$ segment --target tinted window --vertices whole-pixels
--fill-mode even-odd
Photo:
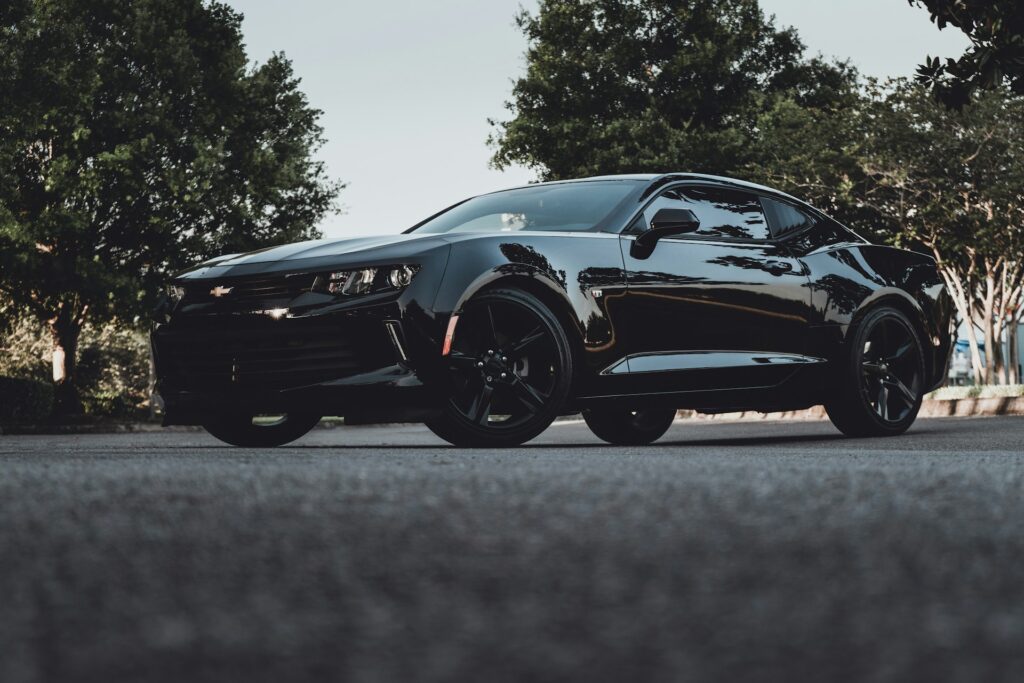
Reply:
[[[521,230],[580,231],[591,229],[607,217],[617,205],[638,187],[638,181],[591,181],[537,186],[499,192],[472,198],[433,218],[417,228],[416,233],[480,232],[505,232]]]
[[[700,221],[700,227],[693,235],[711,238],[755,239],[759,240],[768,239],[770,235],[758,198],[751,193],[724,188],[693,186],[668,189],[643,211],[645,223],[648,227],[656,212],[663,208],[683,208],[692,210]]]
[[[761,202],[771,228],[774,235],[780,235],[805,228],[814,223],[811,218],[791,205],[766,197],[762,197]]]

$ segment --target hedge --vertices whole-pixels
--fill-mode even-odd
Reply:
[[[0,376],[0,422],[30,422],[48,418],[52,413],[54,397],[54,390],[51,384],[38,381]]]

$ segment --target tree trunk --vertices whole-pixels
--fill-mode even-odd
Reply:
[[[973,304],[973,299],[970,295],[970,272],[963,275],[954,268],[941,267],[940,272],[946,284],[947,289],[952,297],[959,316],[966,330],[969,344],[974,385],[981,385],[984,369],[978,344],[976,329],[974,325]],[[937,261],[941,263],[940,254],[936,250],[935,255]]]
[[[984,335],[985,355],[985,361],[984,384],[991,385],[995,383],[995,370],[996,346],[997,342],[994,338],[993,328],[991,316],[985,316],[982,325]]]
[[[150,419],[156,419],[158,412],[162,412],[163,407],[162,400],[156,392],[156,374],[155,359],[153,351],[152,343],[147,344],[148,354],[148,362],[149,378],[147,388]]]
[[[1014,385],[1020,383],[1020,360],[1018,343],[1019,323],[1014,316],[1008,326],[1007,331],[1008,353],[1008,383]]]
[[[977,333],[973,321],[969,319],[965,326],[967,332],[972,364],[973,378],[974,385],[981,385],[983,381],[984,364],[983,363],[977,337]]]
[[[59,417],[76,416],[82,414],[83,409],[76,383],[77,352],[82,323],[82,318],[69,313],[70,307],[62,307],[61,312],[48,323],[52,341],[52,366],[54,386],[54,416]]]

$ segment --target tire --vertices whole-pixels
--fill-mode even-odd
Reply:
[[[623,446],[649,445],[664,435],[672,425],[677,412],[675,408],[664,408],[652,407],[633,411],[622,408],[599,408],[583,410],[583,417],[587,425],[595,436],[611,444]]]
[[[509,289],[494,289],[476,296],[463,307],[450,354],[446,358],[449,364],[449,395],[439,416],[425,423],[430,430],[451,444],[462,447],[510,447],[522,444],[543,432],[559,414],[570,392],[574,373],[574,359],[566,333],[556,316],[534,296],[524,291]]]
[[[204,429],[216,438],[230,445],[245,447],[276,447],[295,441],[311,430],[320,421],[320,416],[306,413],[289,413],[274,421],[262,424],[251,414],[233,414],[223,415],[203,425]]]
[[[901,311],[889,307],[881,307],[867,313],[852,332],[834,373],[836,392],[824,403],[827,413],[833,424],[845,435],[853,437],[895,436],[904,433],[915,421],[922,402],[925,372],[921,341],[912,324]]]

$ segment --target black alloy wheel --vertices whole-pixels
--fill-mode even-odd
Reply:
[[[636,409],[599,407],[582,411],[584,420],[595,436],[611,444],[618,445],[649,445],[665,434],[673,423],[677,412],[674,407],[649,407]]]
[[[909,321],[899,310],[882,308],[868,314],[853,334],[847,367],[842,369],[848,376],[840,378],[839,391],[826,406],[830,418],[841,431],[850,436],[883,436],[903,433],[914,422],[922,402],[925,375],[922,350],[918,335]]]
[[[232,412],[219,415],[203,425],[204,429],[219,440],[232,445],[246,447],[275,447],[292,442],[309,432],[320,420],[322,416],[305,413],[291,413],[276,415],[255,415],[250,412]]]
[[[556,317],[534,296],[519,290],[491,290],[472,299],[461,313],[451,351],[446,359],[449,366],[450,395],[441,415],[427,423],[428,427],[443,439],[460,446],[504,447],[518,445],[532,439],[546,429],[558,414],[569,394],[573,370],[572,357],[566,335]]]

